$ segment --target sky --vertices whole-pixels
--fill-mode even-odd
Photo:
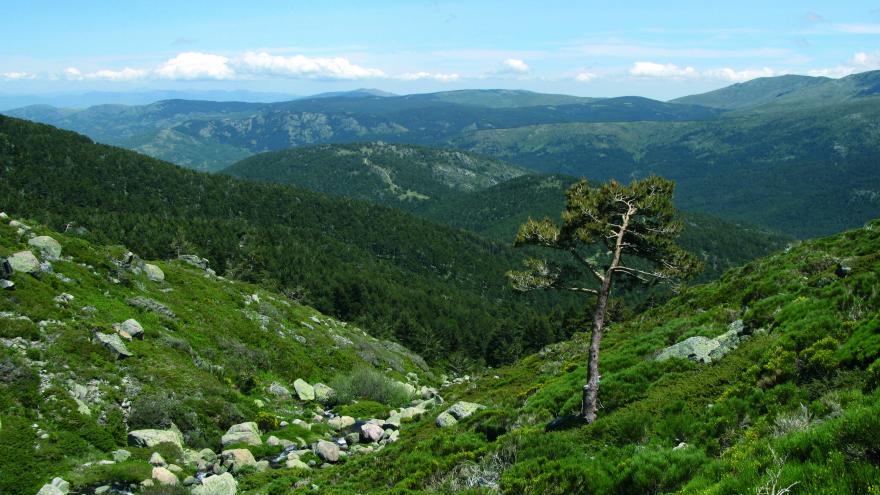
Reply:
[[[78,1],[0,0],[0,94],[29,94],[100,91],[191,90],[249,90],[302,95],[367,87],[398,93],[416,93],[471,88],[507,88],[590,96],[638,95],[662,100],[706,91],[755,78],[789,73],[833,77],[880,68],[880,0],[797,1],[777,0],[720,2],[696,1],[440,1],[320,1],[82,0]]]

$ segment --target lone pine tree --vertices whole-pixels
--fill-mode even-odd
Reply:
[[[595,188],[583,179],[567,190],[561,228],[548,218],[538,221],[531,219],[521,225],[514,246],[534,245],[568,253],[576,264],[561,266],[544,259],[530,258],[525,262],[525,270],[507,272],[516,290],[558,289],[578,292],[595,296],[586,382],[583,388],[581,415],[585,421],[592,422],[596,419],[599,382],[599,355],[609,299],[616,276],[622,275],[642,284],[662,283],[675,284],[699,272],[702,264],[696,257],[680,248],[675,242],[682,229],[682,222],[678,220],[672,202],[674,182],[654,176],[624,185],[613,180]]]

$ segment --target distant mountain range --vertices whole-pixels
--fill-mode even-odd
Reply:
[[[458,149],[496,158],[535,171],[588,177],[595,180],[621,179],[660,173],[679,182],[677,202],[683,208],[758,225],[801,237],[825,234],[861,224],[880,213],[880,173],[875,165],[880,146],[875,123],[880,115],[880,72],[874,71],[837,79],[791,76],[758,79],[708,93],[665,102],[636,97],[594,99],[509,90],[469,90],[399,96],[366,89],[273,103],[242,103],[171,100],[139,106],[100,105],[77,111],[43,106],[21,108],[5,113],[81,132],[101,142],[115,144],[199,170],[217,171],[254,154],[310,145],[375,141]]]

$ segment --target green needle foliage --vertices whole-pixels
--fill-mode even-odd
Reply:
[[[644,284],[659,282],[672,283],[696,274],[701,268],[699,260],[678,246],[675,241],[683,229],[672,203],[674,182],[653,176],[624,185],[613,181],[594,188],[585,180],[579,181],[568,190],[560,228],[548,218],[538,221],[530,219],[522,225],[515,241],[516,246],[532,245],[567,252],[576,260],[575,270],[563,270],[542,259],[531,258],[525,261],[526,270],[507,272],[514,288],[521,291],[553,288],[590,294],[596,297],[593,319],[587,379],[583,392],[581,415],[588,423],[596,420],[599,379],[598,363],[601,339],[605,324],[609,298],[615,278],[619,273]],[[605,251],[589,258],[583,249],[597,245]],[[590,284],[582,283],[586,279],[592,279]]]

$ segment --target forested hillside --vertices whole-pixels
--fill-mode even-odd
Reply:
[[[288,186],[261,184],[190,171],[128,151],[92,143],[88,138],[51,127],[0,116],[0,194],[9,213],[34,218],[62,230],[72,229],[101,242],[122,243],[144,256],[161,259],[191,252],[207,258],[216,272],[240,279],[274,285],[324,312],[362,325],[378,336],[394,337],[433,360],[464,358],[497,362],[563,337],[566,329],[547,329],[545,313],[552,308],[565,309],[564,299],[548,294],[532,299],[513,294],[506,284],[504,273],[522,257],[507,246],[451,228],[440,226],[395,210],[362,202],[324,195]]]
[[[388,144],[380,142],[337,145],[322,145],[296,148],[260,154],[241,161],[221,171],[226,174],[245,179],[296,185],[311,190],[357,199],[362,199],[410,211],[423,211],[434,205],[445,203],[463,193],[481,190],[527,173],[525,169],[480,156],[452,150],[439,150],[417,146]]]
[[[860,224],[880,214],[880,175],[873,163],[879,151],[876,122],[880,116],[880,97],[867,96],[856,100],[820,107],[782,106],[766,112],[735,112],[710,121],[662,123],[656,122],[555,124],[471,132],[457,139],[455,146],[545,172],[559,172],[600,181],[658,174],[677,181],[676,205],[685,210],[715,214],[727,219],[747,222],[801,237],[827,234]]]

